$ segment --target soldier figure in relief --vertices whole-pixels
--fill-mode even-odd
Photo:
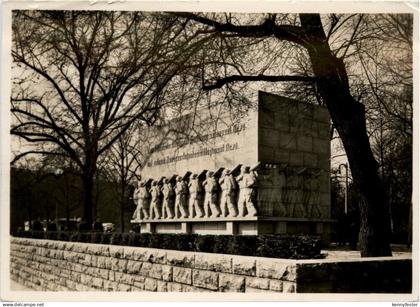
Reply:
[[[208,171],[206,180],[204,180],[203,185],[205,190],[205,194],[204,207],[205,217],[209,217],[209,207],[210,209],[212,218],[217,217],[220,215],[220,211],[217,205],[218,195],[218,184],[211,171]]]
[[[301,169],[292,169],[288,171],[287,175],[287,179],[288,197],[287,197],[289,205],[289,217],[306,217],[306,211],[303,205],[303,198],[304,172],[306,171],[306,167]]]
[[[180,217],[184,218],[188,217],[188,213],[186,209],[187,203],[187,199],[188,189],[187,185],[183,180],[181,176],[177,176],[177,182],[175,188],[176,199],[175,200],[175,216],[176,218],[180,218]]]
[[[171,184],[167,178],[164,178],[163,182],[163,186],[161,190],[163,195],[162,217],[162,219],[172,219],[174,215],[173,212],[173,206],[174,190]]]
[[[235,180],[228,169],[224,169],[222,176],[219,181],[222,191],[221,200],[220,205],[222,218],[227,216],[232,217],[236,217],[238,213],[235,204],[235,192],[237,189],[237,184]]]
[[[201,199],[202,191],[203,190],[200,182],[199,181],[199,177],[198,179],[197,174],[192,174],[190,180],[189,184],[188,184],[190,196],[189,203],[189,218],[198,217],[200,218],[203,217],[203,211],[199,203]]]
[[[137,189],[134,192],[134,200],[137,204],[137,206],[132,218],[134,219],[132,220],[140,221],[144,219],[148,219],[149,217],[149,206],[150,194],[148,190],[144,181],[139,181]]]
[[[311,174],[311,170],[310,169],[306,169],[303,173],[302,175],[303,179],[302,184],[302,199],[303,207],[305,210],[306,215],[303,217],[310,217],[309,206],[311,194],[310,183]]]
[[[137,184],[137,186],[134,191],[133,194],[133,200],[136,207],[135,211],[134,211],[131,219],[135,221],[139,221],[140,220],[139,213],[139,206],[138,204],[139,200],[138,193],[140,186],[140,180]]]
[[[278,194],[275,198],[274,200],[279,209],[280,216],[287,216],[287,209],[285,203],[285,197],[284,193],[286,184],[286,179],[285,170],[286,166],[283,167],[278,170],[278,177],[276,181],[276,185],[278,186]]]
[[[241,169],[241,175],[237,179],[240,188],[238,204],[238,216],[242,217],[245,216],[245,209],[247,212],[247,216],[257,216],[257,210],[254,204],[255,200],[255,196],[256,190],[255,190],[257,182],[256,178],[254,174],[250,172],[250,168],[244,165]]]
[[[151,198],[150,215],[150,219],[160,219],[160,200],[161,192],[156,180],[155,179],[152,183],[152,186],[150,190]]]
[[[309,178],[310,186],[310,194],[308,206],[308,213],[310,217],[314,217],[319,218],[323,215],[320,209],[320,175],[322,171],[323,170],[320,170],[316,171],[314,168],[310,173],[310,180]]]

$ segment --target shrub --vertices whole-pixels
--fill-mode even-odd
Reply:
[[[238,254],[243,255],[254,256],[256,251],[257,245],[257,241],[255,236],[243,235],[245,236],[239,235],[233,235],[235,236],[231,236],[228,244],[226,253],[233,254]]]
[[[91,238],[90,242],[93,243],[101,243],[102,239],[103,233],[99,232],[92,232],[91,234]]]
[[[77,232],[73,232],[75,233],[71,233],[69,237],[69,241],[76,242],[78,241],[79,233]]]
[[[225,253],[226,250],[229,246],[230,237],[232,237],[233,236],[223,235],[218,235],[214,240],[213,251],[210,252],[217,253]]]
[[[57,240],[58,238],[58,233],[55,231],[49,231],[45,232],[44,238],[50,240]]]
[[[70,237],[71,233],[62,231],[63,232],[58,232],[58,240],[65,241],[70,241]]]
[[[256,251],[256,256],[280,258],[300,259],[321,258],[321,242],[318,238],[306,235],[285,236],[277,235],[264,235],[258,237],[258,241]]]
[[[143,247],[147,247],[151,246],[149,245],[151,234],[147,233],[143,233],[145,234],[140,234],[139,242],[139,246]]]
[[[160,248],[162,244],[163,240],[162,241],[162,236],[160,234],[152,233],[151,235],[150,233],[148,245],[144,246],[145,247],[156,248]]]
[[[110,239],[110,243],[108,244],[115,245],[121,245],[122,239],[122,235],[119,233],[113,233]]]
[[[42,231],[32,231],[32,238],[40,239],[44,239],[45,233]]]
[[[214,247],[215,241],[215,236],[213,235],[201,235],[197,237],[195,246],[196,250],[196,251],[203,252],[212,252]]]
[[[101,238],[101,242],[99,243],[104,244],[110,244],[112,233],[103,233],[102,237]]]
[[[130,246],[131,239],[130,238],[130,233],[124,233],[122,234],[121,235],[121,240],[120,245],[126,246]]]
[[[173,250],[177,250],[178,248],[178,239],[177,235],[173,234],[168,234],[162,236],[161,248],[164,249]]]
[[[79,232],[78,236],[78,240],[79,242],[83,242],[87,243],[91,242],[91,233],[81,232]]]
[[[138,233],[131,232],[129,238],[129,244],[127,245],[134,246],[141,246],[139,245],[140,241],[140,234]]]
[[[188,251],[196,251],[196,246],[195,242],[197,238],[197,235],[195,234],[186,234],[182,235],[177,235],[177,243],[176,248],[177,250]]]
[[[32,231],[28,231],[22,230],[20,233],[20,237],[33,238]]]
[[[152,234],[148,233],[142,234],[132,232],[128,233],[74,232],[47,232],[21,231],[17,234],[23,237],[80,242],[86,242],[117,245],[137,246],[148,248],[156,248],[176,250],[214,253],[233,254],[251,256],[297,259],[307,259],[322,258],[321,251],[321,242],[319,238],[313,236],[303,235],[281,235],[277,234],[252,236],[248,235],[208,235],[186,234]]]

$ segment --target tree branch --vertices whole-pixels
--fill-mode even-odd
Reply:
[[[205,84],[202,86],[203,90],[211,90],[223,87],[226,84],[236,82],[249,82],[254,81],[277,82],[284,81],[288,82],[292,81],[297,82],[316,82],[317,78],[313,77],[303,76],[291,76],[287,75],[283,76],[269,75],[243,76],[245,75],[232,75],[222,78],[218,79],[212,84]]]
[[[292,25],[277,25],[275,22],[275,18],[269,18],[259,25],[235,25],[229,22],[223,23],[193,13],[183,12],[176,12],[171,14],[193,20],[205,25],[213,27],[214,31],[220,33],[227,32],[239,34],[243,37],[261,37],[274,36],[279,39],[296,43],[305,47],[307,47],[306,39],[301,27]]]
[[[47,71],[43,70],[43,69],[31,64],[27,61],[26,61],[24,57],[20,55],[16,52],[12,50],[12,57],[13,55],[15,61],[23,64],[41,76],[43,76],[46,80],[50,82],[57,93],[60,97],[61,100],[65,105],[72,115],[76,118],[79,123],[82,123],[82,120],[78,113],[75,110],[67,99],[59,85],[54,79],[54,78],[49,75]]]
[[[66,154],[57,152],[45,151],[31,150],[33,151],[27,151],[23,153],[17,155],[10,163],[12,165],[20,159],[27,155],[32,154],[50,155],[58,156],[62,156],[69,157]]]

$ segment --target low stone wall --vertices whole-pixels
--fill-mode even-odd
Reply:
[[[304,292],[373,292],[368,289],[375,289],[375,292],[407,293],[411,292],[411,259],[382,258],[378,260],[359,261],[299,260],[275,259],[255,257],[176,251],[144,248],[19,238],[11,238],[11,278],[22,285],[41,291],[129,291],[194,292],[210,291],[231,292],[285,292],[289,293]],[[353,287],[359,287],[362,291],[353,291]]]
[[[286,292],[296,292],[296,267],[292,261],[240,256],[190,252],[119,246],[17,238],[12,238],[11,245],[11,275],[14,280],[21,284],[37,290],[52,291],[87,291],[91,290],[114,291],[174,291],[178,292],[197,291],[251,292],[267,291]]]

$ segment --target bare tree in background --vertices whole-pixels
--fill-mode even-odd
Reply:
[[[376,35],[372,39],[362,41],[357,44],[357,58],[363,69],[363,77],[361,81],[365,88],[363,100],[367,110],[368,129],[370,134],[374,154],[379,163],[379,169],[385,190],[385,198],[390,209],[393,235],[398,242],[407,242],[410,246],[411,220],[410,212],[412,208],[411,198],[412,184],[412,167],[413,91],[412,30],[412,16],[408,14],[365,15],[366,28],[378,29]]]
[[[93,198],[92,193],[98,158],[108,150],[136,121],[151,125],[159,116],[163,106],[167,101],[164,96],[172,91],[171,82],[175,75],[184,69],[187,61],[202,45],[197,33],[192,30],[185,36],[185,22],[176,17],[159,14],[133,12],[93,11],[13,11],[13,66],[12,113],[14,117],[11,133],[38,146],[24,147],[18,158],[28,154],[55,155],[64,155],[72,159],[81,171],[84,191],[84,217],[87,223],[92,223]],[[59,146],[61,152],[53,151],[54,146]]]
[[[141,150],[142,147],[140,135],[141,128],[133,124],[124,134],[122,134],[105,153],[101,158],[99,164],[108,181],[115,182],[117,185],[116,191],[119,199],[120,223],[120,231],[124,233],[125,227],[125,210],[129,202],[130,196],[130,185],[133,185],[135,181],[139,179],[139,171],[142,165],[143,157]]]

